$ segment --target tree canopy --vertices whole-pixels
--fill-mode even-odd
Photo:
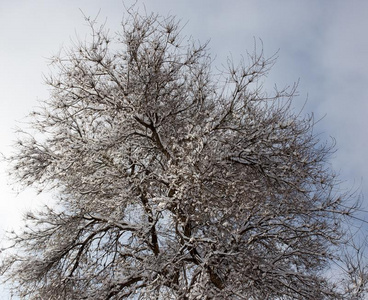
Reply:
[[[37,212],[27,212],[25,231],[11,235],[12,246],[2,265],[3,274],[14,282],[14,290],[22,297],[30,299],[338,299],[347,295],[327,275],[334,262],[340,259],[338,250],[346,240],[344,225],[355,209],[338,189],[338,180],[327,161],[335,146],[320,140],[315,132],[313,115],[303,116],[292,109],[291,102],[295,94],[295,86],[267,93],[262,86],[263,79],[275,62],[275,57],[267,58],[257,49],[238,63],[228,60],[222,70],[211,68],[213,62],[206,46],[181,35],[181,26],[174,18],[128,11],[119,33],[113,35],[90,19],[92,35],[90,41],[79,42],[53,59],[54,73],[45,79],[50,88],[50,98],[31,114],[32,134],[21,134],[14,153],[9,159],[12,176],[22,185],[35,187],[41,192],[53,192],[56,204]]]

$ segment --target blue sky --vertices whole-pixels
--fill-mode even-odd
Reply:
[[[212,0],[145,0],[146,11],[154,11],[164,15],[173,14],[187,24],[183,33],[204,42],[210,40],[209,47],[216,64],[225,63],[227,56],[232,55],[235,61],[254,48],[254,38],[262,39],[266,55],[272,55],[278,51],[279,60],[265,81],[265,88],[272,89],[275,83],[281,87],[291,84],[300,79],[299,96],[295,100],[295,107],[300,108],[308,97],[304,113],[314,112],[316,119],[324,117],[316,126],[316,131],[322,133],[325,138],[332,136],[337,140],[337,150],[330,163],[339,174],[345,188],[351,186],[360,189],[363,196],[368,193],[368,163],[366,156],[368,141],[368,1],[316,0],[233,0],[226,1]],[[118,31],[124,8],[121,0],[30,0],[4,1],[0,2],[0,100],[0,152],[10,154],[10,146],[14,140],[14,129],[18,126],[22,127],[25,115],[38,105],[37,100],[48,98],[48,91],[42,80],[42,73],[48,74],[47,58],[57,53],[63,45],[68,46],[77,33],[82,40],[89,34],[80,9],[88,16],[95,16],[100,9],[100,21],[107,19],[107,25],[113,32]],[[23,209],[37,206],[39,201],[30,190],[18,195],[6,184],[7,180],[1,164],[0,181],[0,241],[5,230],[18,226]],[[127,6],[133,1],[125,1]]]

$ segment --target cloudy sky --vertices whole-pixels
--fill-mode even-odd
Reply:
[[[186,26],[183,33],[204,42],[210,40],[209,48],[218,65],[230,55],[236,60],[254,47],[254,39],[262,39],[266,57],[278,52],[278,61],[265,82],[266,88],[272,88],[276,84],[281,87],[299,81],[299,95],[295,100],[295,107],[301,107],[308,98],[304,113],[314,113],[316,119],[323,118],[315,128],[324,138],[334,137],[337,141],[337,151],[331,161],[333,168],[340,173],[344,188],[350,187],[359,188],[363,196],[368,194],[368,161],[366,157],[368,142],[368,1],[320,0],[183,0],[145,0],[145,7],[148,12],[154,11],[164,15],[176,15]],[[119,30],[124,8],[122,0],[18,0],[12,1],[0,0],[0,152],[6,155],[10,153],[16,127],[21,127],[25,117],[40,100],[48,97],[48,89],[43,83],[42,74],[48,74],[47,59],[58,52],[62,46],[68,46],[77,36],[82,40],[88,37],[88,29],[81,12],[88,16],[95,16],[99,13],[99,18],[103,23],[106,19],[111,32]],[[19,226],[22,211],[28,208],[36,207],[39,201],[30,190],[19,195],[8,185],[4,169],[6,165],[0,164],[0,243],[4,231]],[[1,299],[11,299],[4,291]],[[127,6],[133,1],[125,1]]]

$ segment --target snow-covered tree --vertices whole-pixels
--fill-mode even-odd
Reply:
[[[64,51],[52,61],[56,71],[47,80],[52,95],[31,116],[32,132],[20,136],[14,155],[9,158],[12,176],[22,184],[55,195],[55,204],[27,214],[24,232],[11,235],[12,246],[2,265],[4,276],[13,281],[15,292],[27,299],[336,299],[341,296],[327,275],[332,262],[339,259],[337,250],[345,240],[344,221],[353,211],[344,195],[337,191],[338,182],[327,161],[334,147],[320,141],[313,130],[314,120],[312,116],[302,117],[290,108],[296,87],[265,93],[261,82],[275,62],[256,51],[238,64],[230,60],[222,71],[211,69],[212,61],[205,46],[180,35],[181,28],[174,18],[140,14],[129,10],[120,33],[111,36],[91,19],[92,36],[90,41],[82,42]]]

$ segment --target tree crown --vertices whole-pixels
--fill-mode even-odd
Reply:
[[[52,61],[57,71],[46,79],[52,93],[43,108],[33,113],[31,123],[40,140],[30,135],[19,138],[16,153],[10,157],[12,175],[22,184],[54,191],[57,196],[57,206],[25,215],[30,224],[23,233],[12,236],[15,249],[22,249],[19,253],[9,255],[3,264],[3,271],[16,282],[15,290],[23,297],[53,299],[236,299],[335,299],[343,296],[323,274],[331,262],[338,259],[333,251],[344,242],[344,217],[350,215],[355,207],[348,206],[343,194],[338,193],[336,177],[326,162],[334,146],[321,142],[313,131],[314,121],[313,116],[302,117],[291,110],[291,101],[295,93],[296,85],[269,95],[263,90],[262,80],[276,60],[256,51],[236,65],[230,59],[222,72],[211,70],[212,61],[205,46],[180,36],[181,27],[174,18],[140,14],[129,10],[121,31],[113,37],[91,20],[92,36],[90,41],[77,44]]]

